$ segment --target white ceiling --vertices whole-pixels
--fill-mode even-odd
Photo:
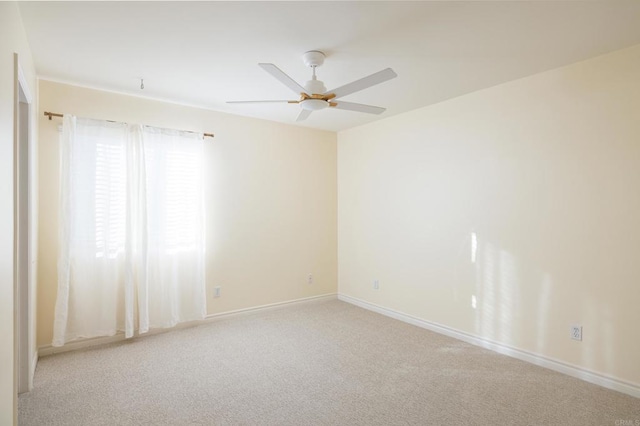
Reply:
[[[311,71],[302,64],[301,53],[318,48],[328,54],[324,66],[318,69],[318,77],[331,89],[391,66],[399,77],[343,99],[388,108],[381,116],[329,109],[317,112],[300,125],[330,130],[345,129],[505,82],[640,43],[640,1],[608,1],[424,2],[36,2],[24,2],[19,5],[38,73],[40,77],[195,105],[216,110],[294,124],[299,108],[290,104],[228,105],[225,100],[294,99],[288,89],[257,66],[259,62],[272,62],[303,85]],[[145,90],[139,90],[141,76],[145,81]]]

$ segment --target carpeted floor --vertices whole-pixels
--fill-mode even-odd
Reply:
[[[640,424],[640,400],[394,320],[336,300],[291,306],[99,347],[45,357],[38,362],[34,391],[19,397],[19,425],[27,425],[497,425],[603,425]]]

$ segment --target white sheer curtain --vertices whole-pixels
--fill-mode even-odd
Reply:
[[[140,331],[144,332],[153,327],[170,327],[179,322],[204,318],[206,311],[206,299],[204,279],[205,258],[204,230],[203,141],[203,134],[197,134],[145,127],[142,134],[146,183],[146,215],[146,236],[142,241],[147,261],[147,279],[139,282],[138,293],[140,313]]]
[[[61,175],[58,280],[53,346],[59,346],[76,338],[112,335],[121,330],[130,338],[136,329],[143,333],[154,327],[170,327],[180,322],[204,318],[206,311],[204,268],[203,138],[200,134],[64,116],[61,141]]]

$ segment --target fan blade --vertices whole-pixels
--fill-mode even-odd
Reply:
[[[226,101],[226,103],[231,104],[236,104],[255,103],[298,103],[298,101],[278,100],[253,100],[251,101]]]
[[[297,121],[303,121],[311,115],[312,111],[310,110],[302,109],[296,120]]]
[[[324,94],[334,94],[336,99],[370,87],[394,78],[398,76],[390,67],[386,69],[378,72],[340,87],[326,92]]]
[[[373,114],[379,114],[383,113],[386,109],[381,107],[367,105],[348,102],[340,101],[336,101],[334,108],[339,109],[354,111]]]
[[[288,87],[298,95],[305,93],[305,89],[301,86],[294,80],[273,64],[269,63],[259,63],[258,65],[286,86]]]

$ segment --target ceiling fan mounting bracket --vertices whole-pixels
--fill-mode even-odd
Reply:
[[[326,56],[323,52],[316,50],[312,50],[304,53],[302,57],[304,64],[308,67],[314,68],[323,65]]]

